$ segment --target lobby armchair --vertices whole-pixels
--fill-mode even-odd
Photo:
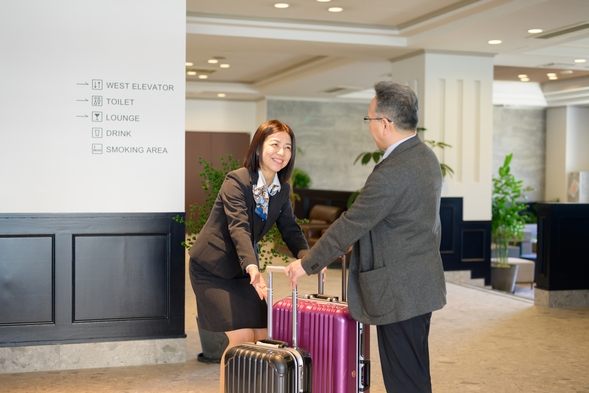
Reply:
[[[309,223],[300,224],[302,230],[310,247],[312,247],[332,223],[345,211],[339,207],[318,204],[318,205],[313,206],[309,214]]]

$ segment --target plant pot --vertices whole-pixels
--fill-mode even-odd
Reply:
[[[491,285],[493,289],[495,289],[511,293],[514,293],[515,289],[515,285],[519,266],[517,265],[510,265],[507,267],[500,267],[491,265]]]
[[[220,363],[223,354],[229,342],[227,335],[223,332],[211,332],[201,328],[199,325],[198,316],[196,318],[199,334],[201,345],[203,352],[198,355],[198,361],[206,363]]]

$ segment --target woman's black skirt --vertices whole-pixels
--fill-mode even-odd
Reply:
[[[224,279],[214,275],[190,258],[190,279],[196,297],[199,326],[203,329],[213,332],[224,332],[246,328],[267,328],[267,304],[265,300],[260,300],[256,291],[250,283],[250,276],[241,276],[231,279]]]

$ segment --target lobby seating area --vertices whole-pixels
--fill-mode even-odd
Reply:
[[[318,204],[311,208],[308,219],[308,223],[301,224],[301,228],[305,236],[310,247],[312,247],[329,227],[344,211],[341,207]]]

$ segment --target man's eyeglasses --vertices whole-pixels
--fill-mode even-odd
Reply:
[[[386,119],[389,123],[393,123],[390,119],[383,117],[371,118],[367,116],[366,116],[363,118],[364,124],[370,124],[370,121],[373,120],[379,120]]]

